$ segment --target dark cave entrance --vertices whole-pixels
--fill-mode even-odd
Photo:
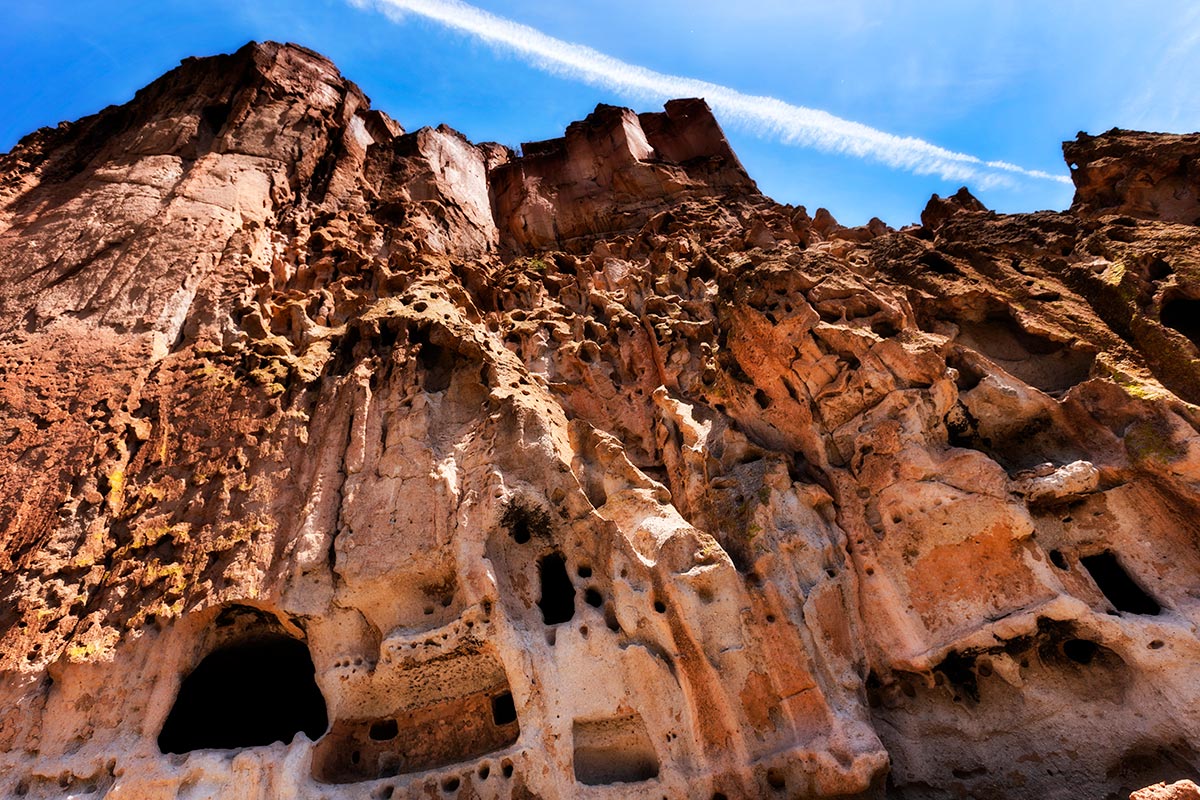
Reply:
[[[1175,330],[1187,337],[1192,343],[1200,347],[1200,300],[1190,298],[1182,296],[1175,296],[1166,300],[1161,307],[1160,318],[1162,324]]]
[[[571,620],[574,615],[575,590],[567,571],[564,556],[553,552],[540,560],[539,565],[541,596],[537,604],[542,611],[544,623],[548,625],[563,623]]]
[[[314,679],[314,666],[305,643],[288,637],[275,635],[236,643],[212,652],[183,680],[179,694],[158,738],[159,750],[164,753],[183,753],[200,749],[232,749],[291,742],[295,734],[302,731],[314,741],[326,731],[328,723],[325,701]]]
[[[1160,604],[1139,586],[1121,565],[1114,554],[1110,550],[1098,554],[1081,557],[1080,562],[1091,576],[1103,594],[1118,611],[1142,615],[1158,615],[1161,610]]]
[[[517,722],[517,714],[513,697],[511,692],[506,691],[494,697],[491,702],[493,722],[497,727],[511,724]]]

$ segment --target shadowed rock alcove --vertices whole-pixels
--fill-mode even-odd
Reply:
[[[158,738],[159,749],[165,753],[183,753],[201,749],[231,749],[290,742],[301,731],[314,741],[323,735],[328,725],[325,701],[314,679],[314,666],[305,643],[289,637],[274,634],[233,643],[212,652],[184,679],[177,698]]]
[[[1161,610],[1160,604],[1143,589],[1124,568],[1113,552],[1105,551],[1094,555],[1081,557],[1080,562],[1088,572],[1104,595],[1118,611],[1151,616],[1158,615]]]
[[[541,587],[541,594],[538,605],[542,612],[545,625],[553,625],[570,621],[574,616],[574,604],[575,590],[567,572],[563,556],[555,552],[544,557],[539,564],[539,572]]]
[[[642,719],[637,713],[631,713],[623,716],[603,719],[575,720],[573,724],[574,768],[576,780],[585,785],[600,785],[646,781],[659,775],[659,760]]]
[[[520,732],[516,706],[503,667],[495,657],[465,644],[459,649],[431,657],[428,661],[411,662],[386,678],[386,695],[398,702],[389,714],[380,717],[335,719],[329,733],[314,750],[313,776],[322,783],[353,783],[443,767],[501,750],[517,742]]]

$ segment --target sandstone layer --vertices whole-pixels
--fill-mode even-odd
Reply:
[[[1079,189],[1071,211],[995,215],[966,192],[931,200],[920,225],[849,227],[760,195],[702,100],[676,100],[652,115],[603,106],[556,140],[508,148],[470,142],[446,126],[406,133],[320,56],[293,45],[259,44],[222,57],[186,61],[122,106],[30,135],[0,162],[0,795],[39,798],[961,798],[1107,798],[1197,775],[1200,761],[1200,259],[1196,138],[1115,131],[1065,145]]]

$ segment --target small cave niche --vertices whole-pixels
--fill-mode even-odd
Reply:
[[[934,673],[939,673],[952,692],[954,701],[961,702],[965,698],[976,704],[981,698],[978,680],[976,655],[951,650],[940,663],[933,668]]]
[[[325,701],[315,681],[315,670],[307,646],[300,641],[278,633],[239,641],[218,649],[207,655],[183,681],[177,698],[158,737],[158,746],[162,753],[183,753],[203,749],[234,749],[267,745],[277,742],[290,743],[297,733],[302,732],[313,740],[319,739],[329,726]]]
[[[706,253],[702,253],[700,258],[694,263],[688,266],[688,277],[698,279],[704,282],[713,280],[717,275],[719,271],[719,267]]]
[[[333,356],[329,361],[326,368],[327,374],[333,377],[342,377],[348,375],[356,363],[359,357],[359,346],[362,341],[361,332],[355,327],[350,327],[338,342]]]
[[[877,318],[870,323],[870,330],[881,338],[890,338],[898,335],[901,329],[894,320],[883,318]]]
[[[605,785],[646,781],[658,776],[660,768],[659,760],[641,716],[635,712],[624,716],[585,720],[575,720],[573,724],[574,772],[577,782],[587,785]]]
[[[210,135],[214,137],[222,131],[229,118],[232,108],[230,104],[223,104],[211,105],[204,108],[201,113],[201,122],[202,126],[207,128]]]
[[[213,143],[225,126],[232,109],[231,104],[217,104],[204,107],[198,116],[195,136],[181,149],[180,154],[186,161],[195,161],[211,150]]]
[[[544,538],[550,536],[550,515],[546,510],[535,504],[517,496],[507,503],[501,515],[500,523],[507,530],[513,541],[519,544],[526,544],[536,537]]]
[[[417,348],[417,361],[421,371],[422,389],[428,393],[442,392],[449,388],[458,359],[455,352],[432,342],[429,329],[425,327],[414,327],[409,330],[409,343]]]
[[[958,351],[951,351],[947,356],[947,365],[956,370],[955,383],[960,392],[965,392],[975,388],[987,375],[986,371],[981,368],[976,359],[963,357],[962,353]]]
[[[1089,638],[1092,634],[1075,623],[1039,618],[1036,633],[1032,636],[1010,641],[1005,649],[1015,658],[1025,659],[1028,651],[1015,652],[1009,648],[1021,644],[1035,647],[1039,663],[1056,670],[1058,675],[1064,675],[1063,669],[1075,670],[1079,674],[1088,676],[1079,687],[1083,692],[1097,692],[1104,683],[1109,683],[1103,691],[1119,691],[1119,687],[1127,678],[1125,663],[1116,652]],[[1102,674],[1108,674],[1107,678],[1097,678]]]
[[[1097,554],[1080,557],[1080,562],[1090,575],[1104,596],[1118,611],[1141,615],[1157,616],[1161,611],[1161,605],[1143,589],[1139,585],[1122,566],[1114,553],[1109,550]]]
[[[1121,242],[1127,245],[1137,240],[1139,235],[1125,225],[1117,224],[1113,224],[1103,230],[1101,235],[1110,241],[1116,241]]]
[[[1064,641],[1061,645],[1062,653],[1073,662],[1083,665],[1091,664],[1099,651],[1099,646],[1095,643],[1085,639],[1074,638]]]
[[[377,721],[371,725],[368,732],[369,738],[376,741],[388,741],[394,739],[399,733],[397,720],[392,719]]]
[[[786,774],[781,768],[777,767],[767,768],[765,776],[766,780],[770,788],[776,791],[784,791],[787,786]]]
[[[491,702],[493,722],[498,727],[517,722],[517,714],[513,697],[511,693],[506,691],[493,697]]]
[[[960,333],[958,343],[982,354],[1018,379],[1048,394],[1058,395],[1089,377],[1096,354],[1058,342],[1041,335],[1024,330],[1008,310],[1003,310],[992,314],[978,322],[964,321],[959,323]]]
[[[328,734],[314,748],[312,767],[313,779],[325,784],[345,784],[377,780],[461,763],[502,749],[516,743],[520,733],[517,709],[503,666],[492,654],[467,648],[400,670],[393,678],[393,695],[403,702],[382,717],[335,719]]]
[[[1153,259],[1146,268],[1148,277],[1152,281],[1161,281],[1174,274],[1174,270],[1169,263],[1160,257]]]
[[[1049,558],[1052,564],[1058,569],[1062,571],[1068,571],[1070,567],[1065,555],[1059,549],[1053,549],[1049,551]]]
[[[1175,295],[1165,299],[1160,311],[1159,317],[1162,324],[1173,329],[1186,337],[1196,346],[1200,349],[1200,300],[1180,295]]]
[[[951,261],[943,254],[935,250],[928,250],[917,258],[917,262],[931,271],[940,275],[963,275],[962,271]]]
[[[541,594],[537,604],[541,611],[545,625],[560,624],[571,620],[575,612],[575,589],[567,571],[564,557],[556,552],[543,556],[538,565],[541,590]]]

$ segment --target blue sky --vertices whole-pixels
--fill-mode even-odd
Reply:
[[[877,2],[634,0],[551,2],[543,0],[478,0],[471,7],[448,0],[305,0],[148,2],[57,2],[0,4],[0,152],[31,130],[126,101],[139,88],[186,57],[232,51],[250,39],[296,41],[326,54],[381,107],[409,129],[446,122],[477,141],[494,140],[510,145],[555,136],[599,102],[656,110],[676,77],[707,82],[725,105],[713,104],[737,152],[762,189],[781,202],[828,208],[845,224],[861,224],[874,215],[897,227],[915,220],[931,193],[947,194],[965,182],[988,206],[1005,212],[1067,207],[1071,186],[1030,172],[1066,177],[1059,144],[1081,130],[1097,133],[1114,126],[1171,131],[1200,130],[1200,6],[1187,2],[1011,2],[986,4],[944,0]],[[485,19],[473,34],[462,26],[478,10],[535,30],[507,28],[508,44],[495,41],[503,23]],[[934,147],[974,161],[933,164]],[[777,117],[765,118],[763,98],[772,98]],[[433,20],[431,9],[458,22],[450,25]],[[563,70],[562,58],[576,59],[584,66]],[[1026,171],[985,166],[1000,161]]]

